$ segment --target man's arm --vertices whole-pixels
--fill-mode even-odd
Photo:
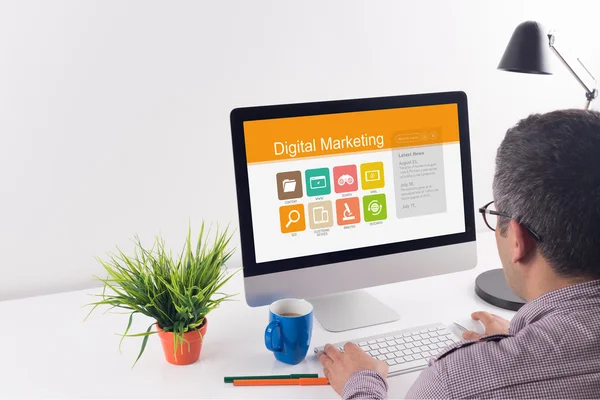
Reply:
[[[386,380],[377,372],[373,370],[360,370],[362,371],[355,372],[345,384],[341,395],[344,400],[366,399],[375,400],[383,400],[387,399],[388,386]]]
[[[361,370],[353,374],[344,386],[341,395],[344,400],[364,399],[375,400],[383,400],[387,399],[388,386],[386,381],[380,374],[373,370]],[[446,399],[450,398],[447,388],[446,382],[442,375],[440,362],[437,362],[421,372],[417,380],[410,389],[405,398],[416,399]]]
[[[438,361],[429,364],[431,365],[421,372],[421,373],[406,395],[406,399],[449,399],[450,397],[446,380],[445,375],[443,372],[443,361]]]

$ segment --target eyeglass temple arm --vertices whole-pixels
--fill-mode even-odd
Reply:
[[[491,215],[499,216],[509,218],[513,218],[507,214],[491,210],[489,210],[486,208],[481,207],[480,209],[479,207],[479,212]]]

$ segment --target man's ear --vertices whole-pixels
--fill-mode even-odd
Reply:
[[[513,264],[519,263],[524,261],[527,257],[531,255],[535,248],[535,242],[533,238],[529,232],[525,227],[514,220],[509,220],[510,228],[513,234],[513,239],[512,260]]]

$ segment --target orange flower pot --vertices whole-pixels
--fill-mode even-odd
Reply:
[[[186,341],[179,342],[176,354],[174,351],[174,332],[164,332],[157,324],[158,330],[158,334],[161,340],[166,360],[170,363],[176,365],[189,365],[194,363],[199,359],[202,345],[207,329],[207,320],[205,317],[204,323],[199,330],[201,332],[193,331],[184,333],[184,337]]]

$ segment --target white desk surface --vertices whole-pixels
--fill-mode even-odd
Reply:
[[[319,363],[311,355],[297,366],[290,366],[278,363],[264,345],[263,335],[268,318],[268,307],[250,308],[244,303],[241,271],[224,290],[240,294],[237,301],[225,304],[208,316],[209,326],[199,363],[183,367],[170,365],[164,359],[158,337],[152,334],[145,352],[135,368],[131,369],[141,342],[140,338],[125,338],[122,355],[118,352],[119,335],[127,325],[127,315],[104,314],[98,309],[86,322],[82,322],[89,309],[81,306],[93,299],[88,295],[99,291],[94,289],[0,302],[0,317],[2,321],[0,332],[0,399],[35,398],[252,398],[260,399],[273,398],[338,398],[330,387],[261,387],[239,388],[223,383],[223,376],[301,373],[322,373]],[[500,267],[493,233],[478,233],[478,266],[473,270],[394,284],[368,289],[372,294],[398,311],[401,317],[398,322],[336,334],[325,331],[315,320],[312,345],[336,342],[436,322],[449,323],[458,318],[468,318],[472,311],[489,310],[510,320],[514,313],[494,307],[480,300],[474,292],[474,280],[478,274],[488,269]],[[402,398],[418,376],[418,372],[389,378],[390,398]],[[144,332],[151,321],[142,315],[135,320],[130,333]]]

